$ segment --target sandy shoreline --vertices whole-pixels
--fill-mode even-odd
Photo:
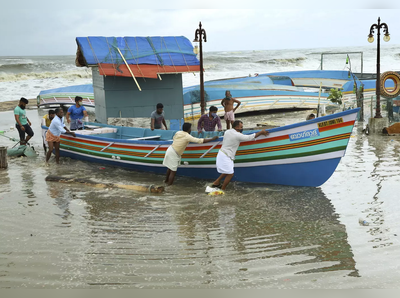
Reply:
[[[19,100],[14,100],[12,101],[8,101],[0,102],[0,112],[13,110],[18,104]],[[29,104],[27,106],[28,109],[32,109],[32,107],[36,108],[36,104],[35,99],[27,99],[29,100]]]

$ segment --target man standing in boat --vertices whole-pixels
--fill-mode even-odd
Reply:
[[[46,155],[46,165],[50,158],[54,148],[55,148],[56,162],[59,165],[60,145],[60,135],[63,133],[71,134],[74,137],[76,137],[75,133],[70,131],[66,127],[64,123],[63,111],[60,107],[55,110],[56,115],[51,122],[50,126],[46,133],[46,140],[49,146],[49,149]]]
[[[166,175],[165,183],[168,185],[172,185],[177,171],[178,166],[180,165],[181,157],[187,146],[189,142],[198,143],[206,143],[217,139],[219,136],[215,136],[212,138],[204,139],[200,138],[196,138],[190,135],[191,131],[191,123],[184,123],[182,127],[182,131],[176,132],[173,138],[173,142],[171,146],[167,150],[162,164],[168,168]]]
[[[235,120],[235,118],[234,113],[240,105],[241,103],[240,101],[234,98],[232,98],[232,96],[229,90],[228,89],[225,93],[225,98],[221,100],[221,104],[224,108],[225,112],[224,120],[225,119],[227,126],[227,130],[230,129],[231,123],[232,125]],[[234,109],[234,103],[238,103]]]
[[[29,119],[26,117],[26,113],[25,108],[29,101],[26,98],[22,97],[19,102],[18,106],[14,109],[14,114],[16,122],[16,127],[19,133],[20,139],[20,145],[26,145],[29,140],[33,137],[34,133],[31,127],[31,123]],[[25,139],[25,134],[27,134],[26,138]]]
[[[83,128],[83,117],[88,117],[88,115],[86,109],[82,104],[83,98],[79,96],[76,96],[75,99],[76,104],[68,109],[67,116],[66,114],[67,121],[70,125],[70,129],[71,131],[78,130],[82,130]],[[70,121],[70,117],[71,115],[71,119]]]
[[[156,110],[151,113],[151,128],[152,132],[154,129],[163,129],[162,124],[164,125],[166,131],[168,129],[165,121],[163,109],[163,105],[162,103],[158,103],[156,107]]]
[[[205,131],[215,131],[215,126],[218,126],[218,131],[222,131],[222,127],[220,118],[217,114],[218,108],[212,105],[209,109],[209,113],[201,116],[198,122],[197,128],[199,135],[202,131],[203,128],[204,130]]]
[[[242,134],[243,130],[243,122],[237,119],[232,125],[233,128],[225,132],[223,142],[220,150],[217,155],[216,161],[217,171],[221,174],[217,180],[215,180],[212,187],[222,188],[220,189],[224,191],[234,175],[234,162],[236,153],[239,146],[241,142],[254,140],[261,135],[268,136],[269,132],[265,130],[265,129],[253,134],[247,135]],[[223,178],[224,180],[223,184],[220,183]]]

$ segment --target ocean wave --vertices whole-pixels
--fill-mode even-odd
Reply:
[[[292,64],[299,65],[304,61],[308,59],[304,57],[297,57],[295,58],[279,58],[263,60],[256,61],[256,63],[265,64]]]
[[[67,79],[88,78],[92,78],[92,73],[85,69],[79,70],[67,71],[51,72],[43,72],[21,73],[8,73],[0,72],[0,82],[5,82],[22,81],[36,79],[60,78]]]

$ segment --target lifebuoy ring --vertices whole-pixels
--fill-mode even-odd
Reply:
[[[397,73],[392,71],[383,72],[380,78],[380,93],[383,97],[392,98],[397,97],[400,93],[400,75]],[[385,88],[385,82],[388,80],[393,80],[394,84],[394,86],[393,90],[389,90]]]

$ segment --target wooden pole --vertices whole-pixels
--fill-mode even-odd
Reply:
[[[98,187],[103,188],[119,188],[137,191],[144,192],[156,193],[160,193],[164,191],[164,186],[159,186],[149,185],[151,186],[132,184],[128,185],[109,183],[99,183],[88,179],[78,178],[69,178],[58,176],[50,175],[45,178],[46,182],[47,181],[67,183],[81,183],[90,186]]]
[[[316,117],[318,118],[319,116],[320,103],[320,99],[322,86],[322,82],[320,82],[319,95],[318,100],[317,115]]]
[[[8,167],[7,160],[7,147],[2,147],[4,146],[0,147],[0,168],[6,168]]]
[[[117,48],[118,51],[127,67],[129,71],[137,86],[139,90],[140,92],[141,90],[141,89],[134,75],[131,70],[129,65],[125,59],[119,48]]]

